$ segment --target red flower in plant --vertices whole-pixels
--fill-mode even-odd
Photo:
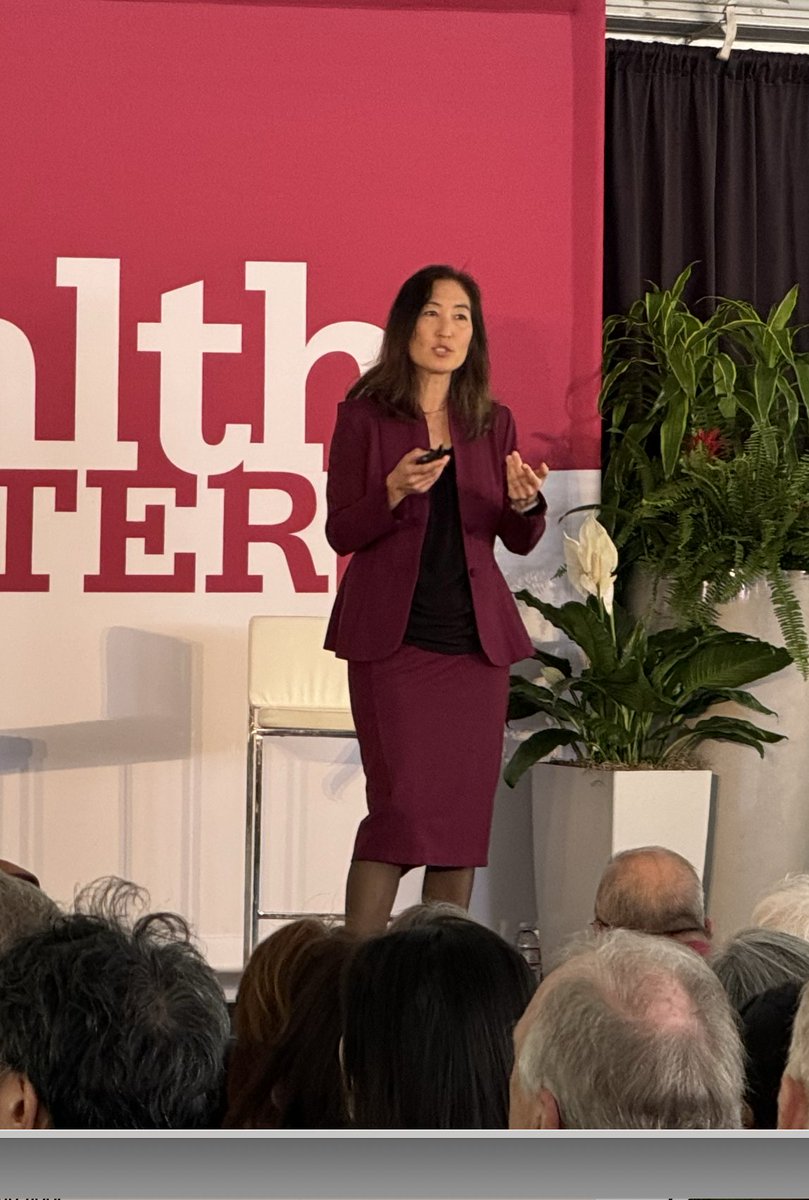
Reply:
[[[688,451],[692,452],[702,447],[709,458],[721,457],[727,447],[719,429],[697,429],[688,441]]]

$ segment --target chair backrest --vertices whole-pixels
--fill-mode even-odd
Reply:
[[[257,616],[250,619],[248,662],[248,699],[255,721],[261,728],[300,728],[350,732],[354,729],[349,700],[346,663],[323,649],[327,621],[323,618],[306,616]]]

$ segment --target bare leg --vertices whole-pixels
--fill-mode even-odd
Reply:
[[[439,868],[427,866],[425,873],[422,897],[423,902],[436,901],[450,902],[468,910],[471,897],[475,873],[474,868]]]
[[[346,928],[355,933],[365,936],[385,933],[402,873],[400,867],[394,864],[365,860],[355,860],[350,865],[346,890]]]

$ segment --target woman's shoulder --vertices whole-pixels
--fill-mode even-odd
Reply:
[[[493,401],[491,409],[491,415],[489,427],[490,431],[496,436],[504,436],[514,425],[514,419],[510,409],[505,405],[497,401]]]
[[[366,425],[378,415],[378,406],[365,395],[347,397],[338,403],[336,416],[338,424],[343,424],[355,428]]]
[[[493,426],[506,426],[509,422],[513,421],[513,416],[510,409],[504,404],[498,401],[492,401],[491,410],[492,415],[491,420]]]
[[[364,415],[375,417],[380,417],[384,415],[384,408],[373,394],[363,392],[357,395],[346,396],[339,404],[338,408],[346,417],[360,417]]]
[[[355,395],[349,395],[338,404],[338,416],[342,415],[343,419],[359,423],[377,422],[398,424],[407,419],[398,413],[377,394],[372,392],[362,392]]]

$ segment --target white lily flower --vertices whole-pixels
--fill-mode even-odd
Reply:
[[[562,683],[566,678],[563,672],[558,669],[551,666],[544,666],[534,682],[539,685],[546,685],[552,688],[556,685]]]
[[[617,549],[605,529],[591,513],[582,523],[577,540],[564,535],[564,549],[568,576],[573,587],[583,596],[592,595],[600,597],[607,611],[612,614],[614,590],[614,576],[618,563]]]

